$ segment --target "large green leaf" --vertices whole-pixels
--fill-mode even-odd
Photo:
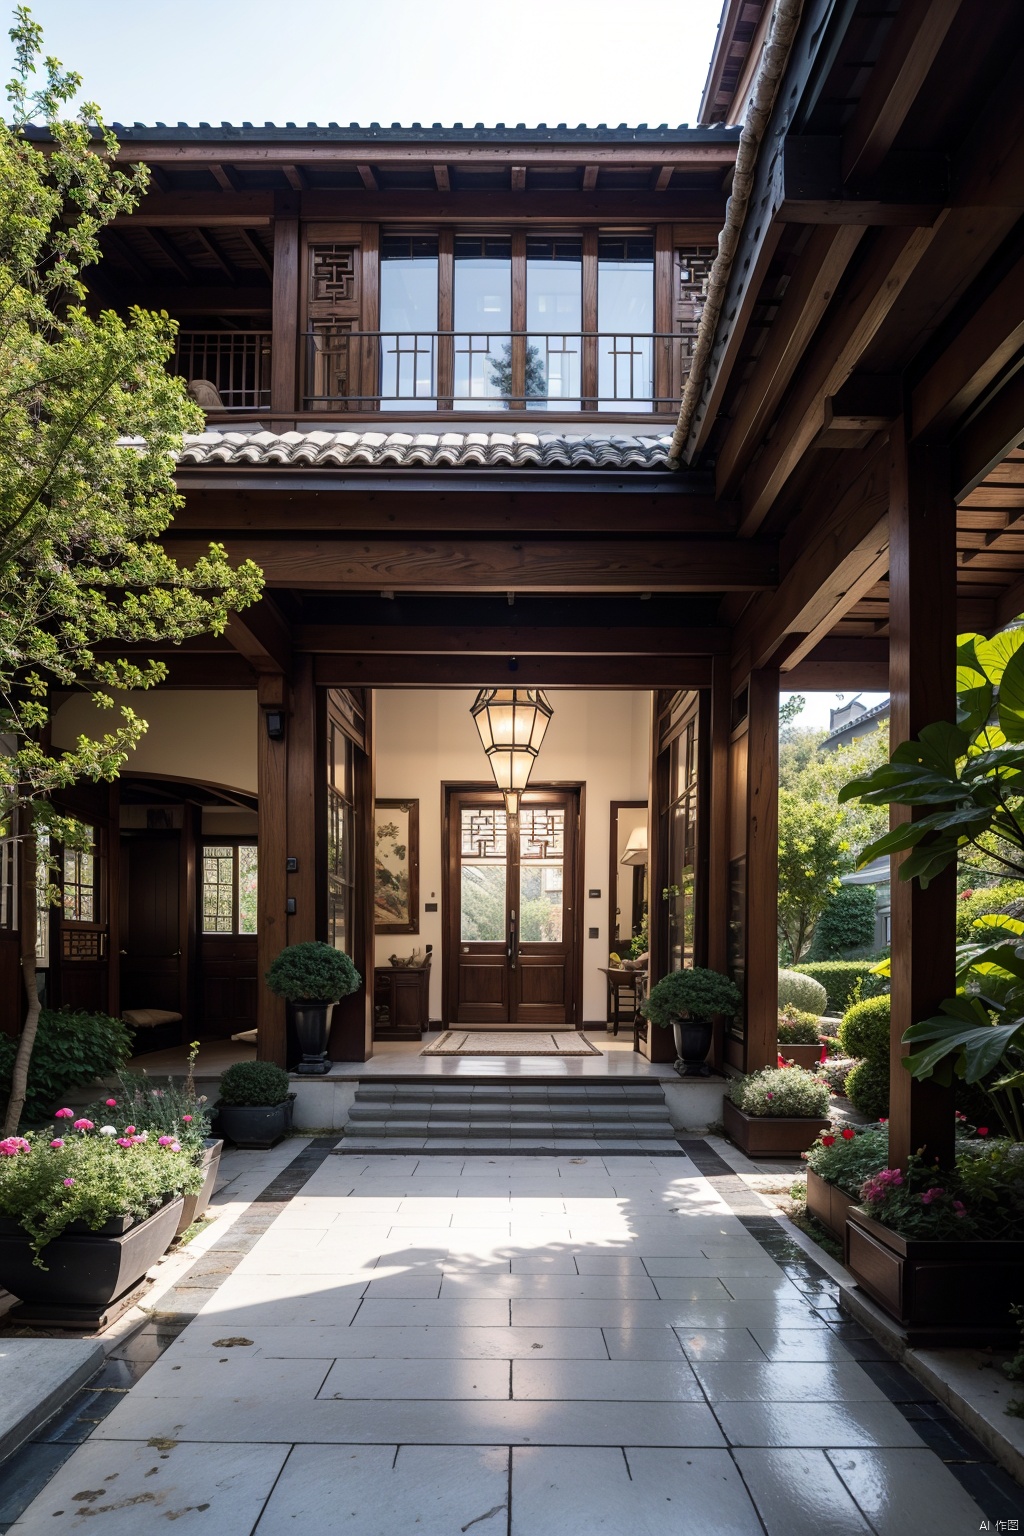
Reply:
[[[1012,742],[1024,741],[1024,648],[1019,648],[1006,662],[999,689],[998,702],[998,716],[1000,725],[1007,739]]]
[[[1015,628],[995,635],[990,639],[977,640],[974,647],[975,664],[983,671],[990,681],[997,686],[1001,685],[1005,669],[1010,660],[1024,645],[1024,628]]]
[[[918,1079],[930,1077],[941,1064],[951,1065],[958,1075],[969,1083],[975,1083],[987,1076],[994,1070],[1007,1050],[1016,1043],[1024,1043],[1024,1019],[1018,1017],[1006,1024],[978,1023],[943,1015],[934,1017],[912,1026],[904,1033],[903,1042],[909,1044],[926,1041],[924,1048],[910,1053],[905,1060],[908,1070]]]

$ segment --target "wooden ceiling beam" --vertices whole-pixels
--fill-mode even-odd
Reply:
[[[895,151],[878,173],[853,187],[844,181],[841,170],[843,141],[837,136],[802,135],[792,134],[784,141],[781,166],[782,186],[776,217],[785,223],[852,224],[892,226],[931,224],[950,199],[948,157],[928,151]]]
[[[810,352],[801,359],[795,385],[766,446],[743,482],[740,532],[748,536],[758,530],[787,481],[823,427],[825,400],[838,392],[854,370],[934,238],[935,227],[880,230],[854,277],[842,305],[822,328]]]
[[[359,163],[356,168],[365,189],[372,192],[376,192],[380,191],[378,179],[371,165],[366,163]]]
[[[272,261],[247,228],[242,227],[237,230],[238,237],[256,260],[266,276],[272,280],[273,276],[273,270]]]
[[[216,238],[197,226],[193,233],[203,247],[233,284],[240,282],[240,275],[239,271],[226,255]]]
[[[584,164],[581,184],[584,191],[592,191],[596,189],[598,180],[600,165],[593,163]]]
[[[709,688],[712,674],[712,657],[688,656],[629,656],[609,657],[565,656],[516,658],[513,667],[504,656],[455,656],[444,654],[318,656],[314,663],[314,682],[320,687],[414,687],[477,688],[514,682],[517,686],[598,689]]]
[[[538,540],[433,539],[427,542],[381,540],[228,538],[224,541],[233,560],[252,559],[263,570],[268,586],[306,590],[436,592],[689,592],[754,591],[772,589],[777,582],[778,554],[775,542],[702,539]],[[207,551],[203,543],[170,537],[165,542],[170,553],[189,564]]]
[[[231,164],[266,169],[293,163],[356,166],[361,162],[378,165],[438,163],[440,153],[450,165],[473,164],[482,169],[523,163],[552,168],[578,167],[584,165],[673,166],[715,170],[735,163],[739,136],[712,143],[659,141],[622,144],[584,143],[546,144],[449,141],[400,144],[371,140],[364,143],[328,143],[295,139],[285,143],[230,143]],[[230,175],[230,167],[211,158],[212,145],[200,142],[165,143],[121,142],[118,163],[138,162],[174,167],[200,165]]]
[[[157,228],[150,228],[147,232],[149,237],[186,283],[191,282],[195,275],[195,270],[163,231]]]
[[[242,190],[241,179],[230,164],[216,163],[211,163],[208,168],[215,181],[222,190],[230,192],[238,192]]]
[[[280,167],[292,191],[299,192],[308,189],[309,185],[308,177],[298,164],[285,163]]]
[[[883,42],[881,53],[871,73],[854,114],[843,135],[842,174],[845,181],[859,182],[875,173],[893,145],[902,126],[921,89],[964,0],[904,0]]]
[[[831,634],[822,640],[780,678],[781,686],[787,690],[826,691],[868,691],[887,692],[889,685],[889,642],[887,637],[846,637]]]
[[[996,472],[1001,461],[1024,441],[1024,366],[1010,376],[1005,384],[984,407],[953,437],[951,447],[951,466],[955,499],[960,502],[990,475]]]
[[[681,656],[723,654],[729,650],[729,631],[721,626],[583,629],[570,626],[479,626],[448,629],[429,625],[298,624],[293,635],[296,650],[324,654],[410,654],[512,656]]]
[[[273,193],[268,191],[176,192],[165,193],[151,192],[146,195],[137,209],[129,214],[121,214],[113,221],[116,226],[195,227],[199,225],[219,227],[246,225],[257,227],[269,225],[273,212]]]
[[[1024,256],[1020,257],[997,283],[989,287],[972,312],[958,323],[956,314],[949,329],[956,329],[943,352],[913,389],[910,396],[911,430],[914,437],[947,429],[966,414],[1024,347]]]
[[[439,163],[433,164],[433,171],[436,189],[441,192],[449,192],[451,188],[449,168],[447,164]]]
[[[745,466],[779,406],[853,256],[865,232],[849,225],[819,229],[811,234],[801,260],[788,285],[763,350],[744,389],[719,452],[716,469],[716,488],[721,496],[735,495]],[[761,245],[773,248],[769,240]]]
[[[272,598],[265,596],[240,613],[231,613],[225,632],[230,644],[249,664],[256,673],[290,673],[292,657],[292,639],[289,626]]]
[[[513,191],[521,192],[526,190],[527,184],[527,169],[525,165],[512,165],[510,176],[510,184]]]
[[[654,183],[654,190],[659,193],[663,192],[668,190],[675,168],[671,165],[662,165],[657,172]]]
[[[151,310],[166,310],[173,316],[269,316],[271,305],[271,289],[245,286],[205,284],[181,286],[167,286],[153,284],[151,270],[147,281],[141,278],[139,290],[121,283],[118,298],[119,306],[131,301]]]

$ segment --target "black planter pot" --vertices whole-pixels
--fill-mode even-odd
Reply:
[[[205,1174],[203,1185],[198,1193],[184,1198],[182,1212],[175,1235],[179,1236],[196,1220],[205,1213],[213,1193],[224,1143],[220,1138],[206,1138],[202,1164]]]
[[[249,1149],[268,1149],[274,1146],[284,1137],[291,1125],[293,1105],[293,1095],[276,1106],[219,1104],[219,1125],[225,1137],[239,1147]]]
[[[301,1075],[323,1075],[330,1071],[330,1063],[326,1054],[334,1002],[301,1001],[289,1003],[289,1014],[293,1032],[301,1057],[294,1070]]]
[[[705,1060],[713,1040],[713,1023],[709,1020],[686,1018],[674,1018],[672,1026],[677,1056],[682,1063],[681,1069],[677,1063],[677,1069],[682,1076],[708,1076],[710,1072]]]
[[[41,1254],[46,1270],[34,1265],[30,1240],[21,1227],[11,1221],[0,1222],[0,1284],[21,1300],[10,1312],[10,1319],[41,1326],[93,1331],[105,1329],[130,1303],[130,1293],[172,1242],[184,1204],[180,1196],[140,1222],[127,1217],[112,1218],[100,1232],[91,1232],[79,1222],[46,1245]]]

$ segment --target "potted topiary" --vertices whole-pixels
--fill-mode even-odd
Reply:
[[[238,1147],[268,1149],[282,1139],[290,1127],[294,1095],[290,1094],[288,1073],[274,1064],[261,1061],[246,1061],[233,1064],[221,1076],[218,1106],[221,1126],[225,1135]]]
[[[780,1068],[766,1068],[730,1082],[723,1105],[723,1119],[727,1135],[747,1156],[796,1157],[811,1147],[821,1131],[828,1132],[829,1088],[824,1080],[796,1065]]]
[[[289,946],[277,955],[266,974],[266,981],[270,991],[288,1001],[290,1018],[303,1057],[295,1069],[301,1074],[314,1075],[327,1073],[331,1067],[326,1055],[329,1030],[334,1004],[358,989],[362,979],[351,959],[341,951],[326,943],[312,941]]]
[[[705,1060],[713,1038],[713,1021],[716,1016],[734,1017],[741,1005],[740,992],[729,978],[712,970],[695,967],[671,973],[660,980],[652,989],[639,1011],[653,1023],[661,1027],[672,1026],[677,1053],[677,1068],[684,1076],[707,1075]]]

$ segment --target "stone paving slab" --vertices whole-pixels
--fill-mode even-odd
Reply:
[[[95,1340],[11,1337],[0,1340],[0,1462],[10,1456],[68,1401],[78,1389],[100,1370],[104,1362],[104,1347]]]

